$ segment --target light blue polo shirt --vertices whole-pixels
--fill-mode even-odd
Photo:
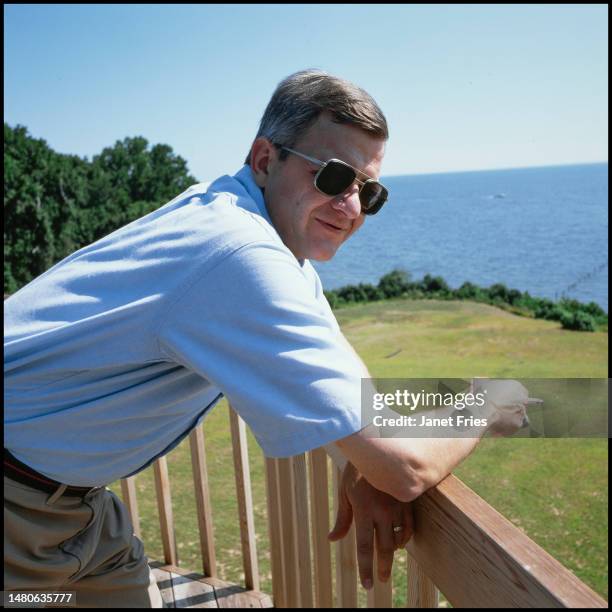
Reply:
[[[361,430],[360,409],[360,362],[339,339],[339,328],[322,291],[321,281],[309,261],[300,263],[284,245],[269,218],[261,192],[246,165],[234,176],[224,176],[211,183],[195,185],[161,208],[69,256],[10,297],[4,304],[5,445],[15,457],[50,478],[75,486],[99,486],[137,472],[178,444],[224,394],[250,427],[267,457],[298,454]]]

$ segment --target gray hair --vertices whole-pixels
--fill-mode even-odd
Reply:
[[[331,75],[321,70],[309,69],[294,73],[279,83],[266,108],[255,138],[264,137],[275,144],[292,147],[316,120],[322,112],[329,112],[336,123],[353,125],[383,140],[388,140],[388,129],[385,117],[378,105],[366,91],[346,80]],[[280,159],[286,159],[287,152],[281,150]],[[250,164],[250,150],[244,163]]]

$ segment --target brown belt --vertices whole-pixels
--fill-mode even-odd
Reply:
[[[4,449],[4,475],[13,480],[47,493],[51,494],[56,493],[58,489],[62,484],[37,472],[17,459],[6,449]],[[93,491],[103,488],[104,487],[87,487],[67,486],[63,495],[82,497]]]

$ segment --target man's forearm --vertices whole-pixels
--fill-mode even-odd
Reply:
[[[488,429],[488,422],[484,413],[472,422],[479,424],[467,426],[461,429],[461,433],[451,437],[423,437],[415,436],[413,427],[403,426],[377,427],[378,437],[400,439],[410,447],[410,454],[417,466],[423,466],[429,486],[436,484],[445,477],[472,452]],[[425,411],[420,411],[412,416],[420,422],[433,422],[451,422],[456,423],[457,417],[463,413],[452,406],[447,406]],[[382,424],[387,419],[393,419],[397,421],[400,415],[386,408],[380,412]]]
[[[463,431],[461,436],[453,437],[416,437],[412,427],[377,427],[370,425],[357,434],[336,442],[345,457],[352,462],[372,485],[404,501],[410,501],[441,481],[447,475],[472,452],[488,428],[484,426],[474,426]],[[441,419],[450,417],[455,410],[453,406],[418,413],[418,418],[424,417]],[[388,409],[379,412],[382,419],[399,418],[398,414]]]

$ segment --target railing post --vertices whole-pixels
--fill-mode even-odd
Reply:
[[[165,456],[161,456],[158,460],[154,462],[154,468],[155,484],[162,540],[165,562],[170,565],[178,565],[178,561],[173,519],[169,478],[167,464]]]
[[[439,605],[439,592],[432,581],[427,577],[417,562],[408,552],[407,555],[407,608],[437,608]]]
[[[142,540],[141,533],[139,516],[135,483],[135,476],[123,479],[120,481],[123,500],[128,510],[132,523],[135,536]]]
[[[298,569],[298,575],[300,594],[301,608],[312,608],[314,604],[312,586],[312,573],[310,547],[310,524],[308,504],[308,484],[306,462],[304,453],[293,457],[294,512],[294,519],[296,527],[296,534]]]
[[[259,576],[256,546],[251,487],[245,423],[230,405],[229,409],[237,496],[240,524],[243,564],[245,575],[245,584],[248,589],[259,590]]]
[[[333,607],[331,551],[330,543],[327,537],[330,530],[329,519],[329,504],[328,481],[327,454],[323,448],[313,450],[309,452],[310,468],[309,472],[310,480],[310,489],[312,516],[312,533],[315,581],[315,607],[320,608]]]
[[[280,530],[281,522],[280,499],[277,459],[264,457],[265,466],[269,533],[272,579],[273,600],[274,606],[279,608],[286,607],[285,584],[285,569],[286,565],[283,559],[283,550],[281,542],[281,534]]]
[[[279,525],[281,536],[285,574],[285,591],[284,603],[286,607],[300,607],[300,595],[297,571],[298,566],[296,530],[294,504],[293,470],[292,465],[293,457],[277,459],[279,483],[279,487],[281,518]]]
[[[216,577],[217,573],[213,529],[211,504],[210,500],[203,427],[199,425],[190,434],[190,445],[196,504],[202,561],[204,575],[208,577]]]
[[[355,528],[353,524],[345,537],[336,543],[336,585],[338,601],[338,607],[345,608],[356,608],[358,603],[357,594],[357,558]],[[334,499],[334,514],[337,514],[338,504],[339,487],[342,476],[342,471],[335,465],[333,471],[334,477],[333,481]]]

